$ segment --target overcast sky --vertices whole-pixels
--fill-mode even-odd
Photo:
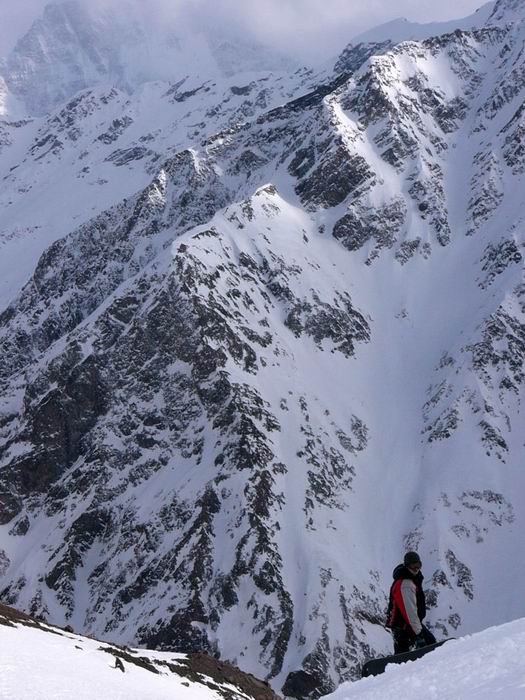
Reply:
[[[181,14],[195,26],[202,22],[214,27],[253,33],[258,39],[294,53],[304,60],[308,55],[318,58],[335,54],[355,35],[371,27],[398,17],[405,17],[413,21],[426,22],[453,19],[468,15],[484,4],[484,0],[133,0],[139,3],[143,12],[153,13],[157,16],[164,14]],[[0,0],[0,55],[4,55],[12,46],[17,38],[23,33],[49,0]],[[78,0],[89,6],[96,4],[105,7],[114,6],[123,0]]]

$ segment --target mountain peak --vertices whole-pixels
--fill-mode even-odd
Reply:
[[[397,18],[372,28],[354,37],[340,56],[336,68],[337,72],[348,63],[348,55],[355,55],[355,47],[362,45],[370,45],[370,50],[376,53],[382,53],[390,47],[405,41],[420,41],[450,33],[458,29],[467,31],[483,26],[487,21],[495,7],[494,2],[488,2],[473,13],[465,17],[453,20],[427,23],[421,23],[410,21],[405,18]]]
[[[188,76],[202,76],[203,80],[218,79],[242,73],[291,72],[297,68],[297,64],[269,48],[253,42],[235,39],[223,31],[212,35],[181,24],[174,15],[161,24],[156,17],[142,13],[132,1],[126,0],[118,12],[114,7],[104,11],[84,7],[78,0],[47,4],[41,15],[18,42],[0,69],[10,93],[24,103],[30,115],[44,115],[81,90],[103,84],[109,84],[129,93],[146,82],[159,81],[174,82]]]

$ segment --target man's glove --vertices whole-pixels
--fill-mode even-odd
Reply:
[[[422,648],[428,645],[425,638],[423,632],[420,632],[415,638],[415,648],[418,649]]]

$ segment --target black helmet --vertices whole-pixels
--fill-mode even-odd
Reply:
[[[404,559],[404,565],[407,567],[417,564],[421,567],[422,563],[421,560],[417,552],[412,551],[410,551],[405,554]]]

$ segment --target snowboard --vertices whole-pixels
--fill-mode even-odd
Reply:
[[[362,668],[362,677],[376,676],[384,672],[388,664],[399,664],[418,659],[446,643],[447,641],[451,641],[452,637],[421,648],[395,655],[370,660],[365,663]]]

